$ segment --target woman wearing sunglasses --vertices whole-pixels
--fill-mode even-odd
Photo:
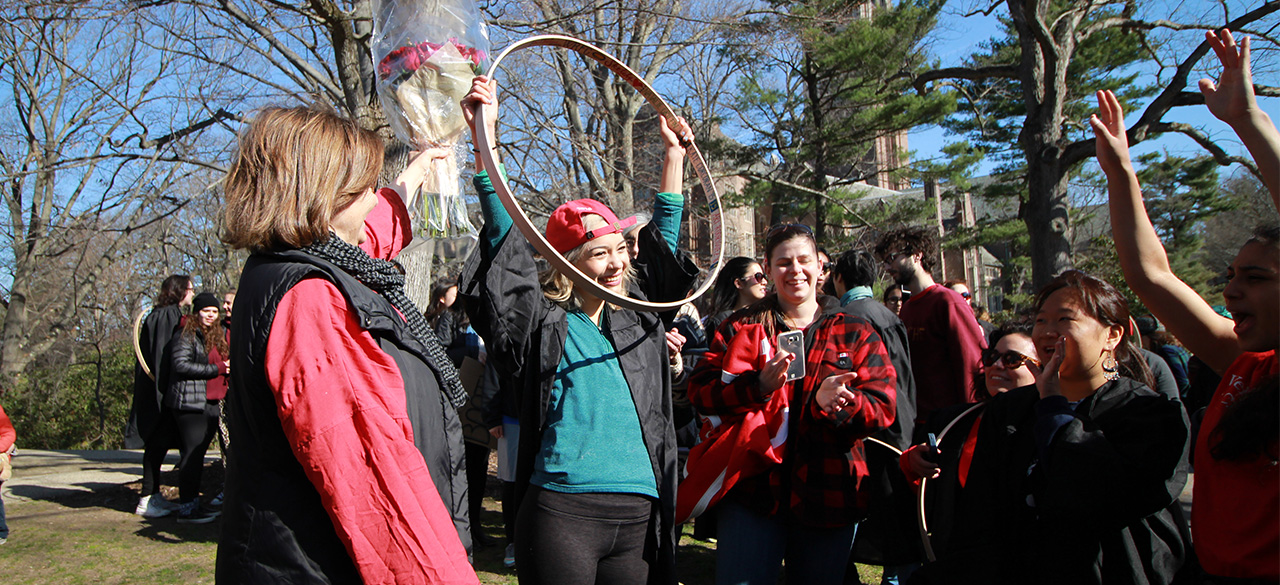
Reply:
[[[689,455],[688,473],[677,503],[679,507],[704,499],[712,501],[718,516],[716,584],[775,583],[785,558],[788,582],[837,585],[842,583],[857,524],[865,515],[867,466],[861,440],[891,423],[896,411],[896,375],[882,341],[868,321],[838,312],[824,313],[817,300],[818,251],[812,232],[805,225],[785,224],[769,230],[765,243],[767,273],[776,290],[757,303],[732,315],[714,334],[706,359],[699,364],[690,381],[690,401],[709,421],[710,439]],[[801,355],[780,349],[779,334],[801,333]],[[689,489],[723,473],[725,478],[700,494]],[[787,372],[794,362],[803,361],[804,377],[792,378]],[[733,466],[748,459],[750,466]]]
[[[936,555],[944,555],[951,547],[949,543],[958,498],[965,485],[977,440],[977,432],[982,420],[982,410],[971,403],[941,409],[929,418],[927,430],[939,438],[940,452],[932,456],[927,444],[916,445],[904,451],[900,459],[901,468],[908,479],[919,485],[921,478],[929,478],[927,506],[931,545]],[[1040,365],[1031,336],[1031,325],[1012,323],[993,331],[981,356],[983,370],[974,380],[977,396],[984,402],[994,396],[1016,388],[1033,385],[1036,379],[1030,368]]]
[[[995,395],[985,407],[964,489],[958,500],[949,551],[917,574],[927,583],[1170,583],[1183,565],[1189,544],[1188,530],[1177,498],[1186,482],[1189,428],[1180,403],[1151,389],[1151,374],[1130,331],[1128,305],[1112,285],[1077,271],[1067,271],[1050,282],[1037,296],[1032,337],[1042,367],[1028,361],[1036,383]]]
[[[759,263],[752,258],[739,256],[728,260],[717,276],[713,291],[713,303],[710,313],[703,326],[709,339],[722,322],[731,314],[764,298],[768,288],[768,279]]]

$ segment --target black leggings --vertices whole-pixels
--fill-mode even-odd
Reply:
[[[517,572],[521,585],[591,585],[595,584],[642,585],[648,581],[649,563],[643,556],[653,506],[653,499],[638,495],[601,493],[565,494],[530,486],[520,506],[516,532]]]
[[[180,461],[179,466],[179,498],[182,503],[190,502],[199,496],[205,455],[217,428],[217,417],[209,415],[208,409],[201,411],[172,411],[179,438]]]
[[[143,474],[141,492],[141,496],[146,497],[159,492],[161,469],[167,452],[179,443],[178,433],[175,418],[172,410],[165,408],[161,412],[156,426],[145,439],[145,447],[143,461]]]
[[[488,467],[490,451],[487,445],[480,445],[467,441],[464,446],[466,473],[468,484],[468,509],[472,534],[477,535],[484,533],[480,519],[483,509],[483,502],[488,474]],[[474,536],[472,541],[474,547],[478,542]]]

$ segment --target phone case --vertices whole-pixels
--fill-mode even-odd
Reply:
[[[789,331],[778,334],[778,344],[780,349],[796,356],[789,365],[786,374],[786,381],[791,381],[805,377],[805,355],[803,345],[803,333],[799,331]]]

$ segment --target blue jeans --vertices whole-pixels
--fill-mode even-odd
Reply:
[[[787,582],[808,585],[841,585],[856,532],[857,524],[834,528],[818,528],[790,524],[776,518],[760,515],[733,501],[723,500],[717,505],[719,538],[716,551],[716,585],[775,585],[784,559],[787,570]]]
[[[4,505],[2,496],[0,499],[0,538],[7,539],[9,532],[7,524]]]
[[[884,566],[881,585],[901,585],[907,582],[912,574],[920,567],[920,563],[909,563],[909,564],[890,566]]]

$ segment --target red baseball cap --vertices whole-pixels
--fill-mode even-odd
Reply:
[[[551,215],[546,228],[546,237],[554,249],[563,254],[597,237],[621,231],[635,224],[637,220],[635,216],[619,221],[615,214],[604,204],[594,199],[579,199],[562,204]],[[585,228],[582,219],[586,215],[599,215],[607,224],[589,231]]]

